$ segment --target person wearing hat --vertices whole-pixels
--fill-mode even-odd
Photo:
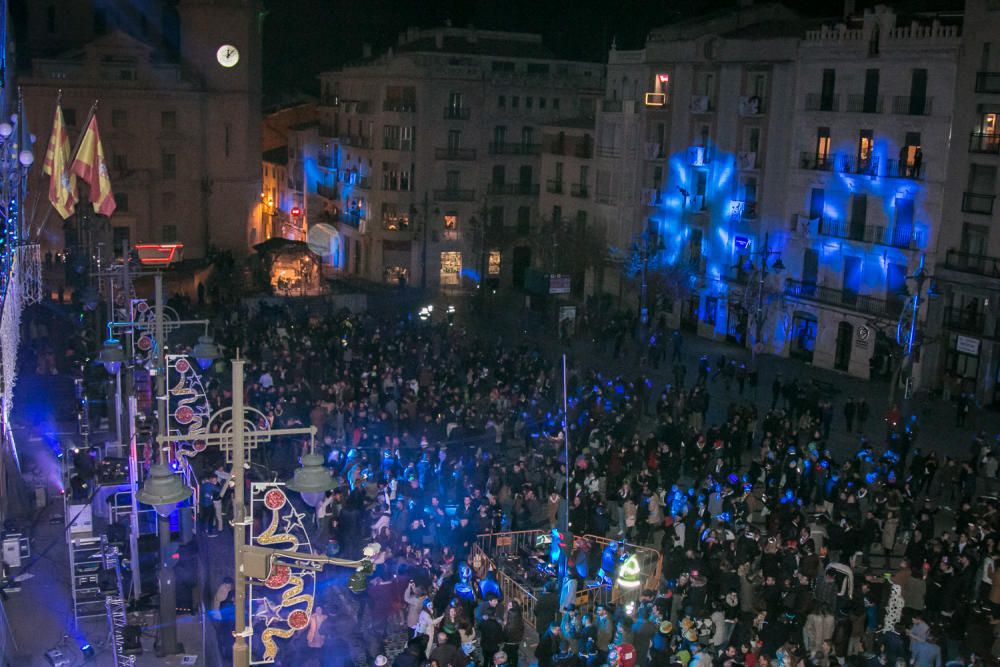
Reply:
[[[508,665],[508,655],[502,650],[497,652],[493,655],[493,659],[491,664],[495,667],[504,667]],[[441,667],[445,667],[442,664]]]
[[[427,646],[425,651],[425,655],[429,656],[434,644],[434,629],[439,622],[444,618],[443,614],[435,619],[433,616],[433,608],[432,601],[428,598],[424,598],[416,626],[414,628],[414,636],[418,636],[423,635],[427,637]]]

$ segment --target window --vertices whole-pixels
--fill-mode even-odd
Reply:
[[[123,172],[128,170],[127,155],[120,153],[114,153],[112,156],[112,168],[118,172]]]
[[[493,165],[492,170],[491,183],[501,185],[506,182],[505,175],[505,169],[504,165]]]
[[[400,150],[409,151],[415,150],[415,126],[405,126],[400,129]]]
[[[829,158],[831,143],[830,127],[817,127],[816,152],[816,157],[817,163],[826,163]]]
[[[161,129],[166,130],[176,130],[177,122],[176,112],[172,110],[161,111]]]
[[[382,189],[394,191],[399,189],[399,168],[397,163],[382,163]]]
[[[454,110],[458,110],[462,109],[462,94],[459,92],[449,92],[448,108]]]
[[[383,127],[383,149],[389,149],[398,150],[400,143],[400,126],[387,125]]]
[[[161,236],[160,241],[165,243],[176,242],[179,238],[177,231],[177,226],[172,224],[161,225]]]
[[[519,108],[519,104],[520,100],[519,96],[515,95],[511,97],[511,107],[515,109]]]
[[[766,89],[766,81],[767,83],[766,75],[761,73],[755,73],[751,76],[749,88],[749,94],[753,96],[763,97]]]
[[[457,130],[449,130],[447,137],[447,147],[449,152],[457,152],[461,147],[461,131]]]
[[[131,246],[130,241],[130,228],[127,226],[114,226],[112,229],[113,238],[112,239],[112,246],[115,257],[122,257],[123,249]]]
[[[493,249],[489,251],[488,266],[488,276],[499,276],[501,271],[501,251]]]
[[[872,163],[874,143],[873,130],[860,130],[859,135],[857,151],[858,169],[859,172],[866,172]]]
[[[523,236],[527,235],[530,230],[530,207],[526,206],[522,206],[518,208],[517,219],[517,234]]]
[[[551,221],[553,226],[557,226],[561,225],[562,217],[562,210],[561,206],[557,205],[553,205],[552,210],[551,217]]]
[[[116,211],[120,213],[125,213],[129,212],[129,201],[127,193],[117,193],[114,195],[116,207]]]
[[[497,107],[501,109],[507,108],[506,107],[506,96],[504,95],[498,95],[497,100]]]
[[[553,98],[552,101],[552,109],[557,112],[560,108],[560,99],[558,98]]]
[[[75,108],[64,108],[63,110],[64,122],[67,127],[75,127],[77,123],[76,110]]]
[[[461,175],[459,171],[455,170],[446,172],[446,189],[451,192],[459,190],[461,186]]]
[[[413,191],[413,178],[414,166],[412,162],[409,169],[402,168],[400,171],[400,177],[399,181],[400,185],[400,190],[405,191]]]
[[[439,281],[442,286],[459,286],[462,267],[462,259],[461,252],[455,251],[443,251],[440,255],[440,274]]]
[[[547,98],[541,96],[538,100],[538,107],[540,110],[544,110],[546,108],[546,104]]]
[[[528,95],[525,99],[525,105],[526,109],[532,109],[533,107],[533,101],[534,101],[533,97],[529,96]]]
[[[836,77],[834,69],[824,69],[822,73],[820,100],[820,111],[832,111],[834,106],[834,96]]]
[[[506,141],[506,133],[507,129],[506,126],[494,126],[493,139],[494,144],[498,146],[502,146]]]
[[[384,229],[391,231],[405,230],[409,228],[409,215],[407,210],[400,211],[395,203],[384,202],[382,205],[382,220]]]
[[[523,146],[531,146],[534,142],[534,129],[529,126],[524,126],[522,129],[522,135],[521,137]]]
[[[704,316],[703,321],[707,324],[715,326],[717,319],[717,314],[719,302],[718,298],[713,296],[709,296],[705,298]]]
[[[501,230],[504,225],[504,206],[492,206],[489,211],[489,223],[492,228]]]
[[[746,129],[745,144],[747,151],[755,154],[759,152],[760,136],[760,128],[756,127],[750,127]]]
[[[443,216],[443,224],[445,230],[457,230],[458,220],[458,215],[455,213],[448,213]]]
[[[127,111],[120,109],[113,109],[111,115],[111,123],[113,128],[123,128],[127,127]]]
[[[176,154],[163,152],[165,153],[161,153],[161,169],[163,178],[174,178],[176,175]]]
[[[165,213],[170,213],[174,212],[176,204],[176,193],[172,192],[163,192],[161,195],[161,210]]]

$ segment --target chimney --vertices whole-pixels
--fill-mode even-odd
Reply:
[[[855,14],[856,10],[856,0],[844,0],[844,17],[845,19]]]
[[[362,58],[367,59],[371,58],[372,54],[372,47],[370,43],[366,42],[362,44]]]
[[[443,49],[444,41],[444,34],[440,31],[436,31],[434,35],[435,44],[435,48],[439,50]]]

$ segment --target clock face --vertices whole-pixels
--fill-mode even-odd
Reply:
[[[217,51],[217,60],[221,66],[228,68],[234,67],[239,62],[239,54],[238,50],[235,46],[224,44]]]

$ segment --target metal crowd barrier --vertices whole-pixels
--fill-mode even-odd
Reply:
[[[538,598],[532,590],[507,573],[506,569],[498,566],[498,561],[510,554],[519,554],[522,549],[533,550],[538,537],[548,532],[540,530],[480,534],[472,548],[472,566],[477,578],[483,578],[489,570],[493,570],[505,600],[516,600],[521,606],[525,622],[535,628],[535,606]],[[638,558],[640,569],[644,574],[642,585],[636,588],[626,589],[616,584],[610,588],[606,586],[580,587],[577,592],[576,605],[588,607],[598,604],[623,603],[637,599],[642,589],[658,590],[662,569],[662,555],[655,549],[626,543],[627,550]],[[615,540],[588,534],[576,537],[589,539],[596,549],[602,550]]]

